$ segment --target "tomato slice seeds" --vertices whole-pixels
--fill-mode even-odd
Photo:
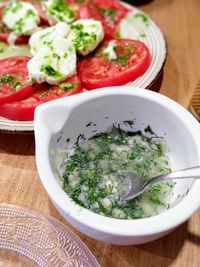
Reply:
[[[27,62],[28,62],[30,58],[28,57],[9,57],[11,58],[1,59],[0,62],[0,104],[24,99],[30,96],[34,92],[34,88],[29,80],[29,76],[27,68]]]
[[[23,100],[19,101],[15,101],[13,102],[0,105],[0,116],[5,117],[12,120],[25,121],[32,121],[34,118],[34,114],[35,108],[39,105],[48,101],[54,100],[63,97],[79,93],[82,91],[82,86],[79,79],[77,75],[73,75],[73,76],[69,78],[65,81],[58,85],[53,86],[46,83],[39,84],[35,84],[34,89],[34,93],[27,98]]]
[[[116,44],[115,51],[117,58],[113,60],[109,60],[103,53],[104,49],[108,46],[109,41],[104,42],[96,51],[95,54],[91,54],[81,59],[78,64],[78,74],[81,80],[84,87],[89,90],[102,87],[109,86],[122,85],[129,82],[134,80],[143,74],[147,69],[150,63],[150,54],[148,49],[145,44],[139,41],[132,40],[126,39],[117,39],[113,40]]]

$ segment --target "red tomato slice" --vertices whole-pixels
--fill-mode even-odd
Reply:
[[[28,82],[29,79],[27,67],[27,62],[28,62],[30,58],[28,57],[23,57],[17,56],[19,57],[13,57],[2,59],[0,61],[0,104],[24,99],[30,96],[34,92],[34,88],[30,82]]]
[[[0,116],[13,120],[24,121],[30,120],[30,121],[34,119],[34,112],[36,107],[42,103],[63,97],[79,93],[82,91],[82,87],[77,75],[74,75],[63,82],[59,85],[54,85],[54,86],[46,84],[46,83],[41,84],[37,84],[35,87],[35,92],[31,96],[24,100],[20,101],[13,102],[1,105],[0,106]]]
[[[117,26],[118,26],[120,21],[122,20],[131,9],[130,9],[126,7],[116,0],[93,0],[87,3],[87,1],[81,8],[79,14],[80,18],[84,19],[91,18],[101,21],[103,26],[105,35],[105,39],[115,38]]]
[[[126,39],[115,39],[116,44],[115,51],[117,58],[116,60],[108,60],[104,54],[103,55],[103,51],[107,46],[109,41],[104,42],[102,46],[97,49],[95,53],[81,59],[78,64],[78,74],[81,80],[84,87],[89,90],[92,89],[109,86],[122,85],[129,82],[134,80],[144,73],[147,69],[150,63],[150,54],[148,49],[145,44],[139,41],[132,40]]]

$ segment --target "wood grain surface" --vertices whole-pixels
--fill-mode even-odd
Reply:
[[[35,163],[35,147],[33,134],[27,135],[1,133],[0,136],[0,171],[1,175],[0,196],[0,202],[26,205],[32,207],[48,214],[60,220],[77,234],[86,244],[90,248],[102,267],[196,267],[200,266],[200,211],[193,215],[189,220],[167,236],[159,240],[144,245],[130,246],[117,246],[105,244],[91,239],[81,234],[74,229],[65,221],[61,218],[51,203],[39,179]],[[162,30],[166,38],[168,50],[168,54],[165,66],[163,71],[153,88],[160,87],[160,93],[166,95],[178,102],[183,106],[187,107],[196,85],[200,76],[200,0],[154,0],[141,4],[142,1],[129,1],[129,3],[135,4],[140,3],[139,7],[154,19]]]

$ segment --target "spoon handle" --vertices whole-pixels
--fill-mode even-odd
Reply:
[[[161,175],[154,177],[151,181],[151,183],[153,183],[167,179],[178,179],[191,178],[195,179],[200,178],[200,166],[195,166],[197,167],[193,167],[185,169],[184,169],[170,173]]]

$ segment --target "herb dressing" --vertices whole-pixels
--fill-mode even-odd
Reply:
[[[146,179],[162,173],[171,172],[169,159],[166,155],[166,145],[164,139],[156,136],[148,126],[143,132],[126,132],[117,126],[113,126],[110,132],[96,135],[88,140],[81,142],[78,139],[72,151],[67,157],[65,163],[65,169],[63,173],[63,188],[68,195],[78,204],[96,213],[110,217],[121,219],[134,219],[148,217],[157,214],[168,207],[168,202],[172,194],[173,182],[161,182],[154,185],[148,190],[140,196],[129,202],[124,202],[119,198],[122,187],[123,180],[116,176],[116,171],[120,169],[135,171]]]
[[[0,59],[1,59],[13,56],[28,56],[32,55],[30,53],[30,49],[28,45],[18,45],[20,46],[13,45],[9,45],[2,42],[0,42]]]

